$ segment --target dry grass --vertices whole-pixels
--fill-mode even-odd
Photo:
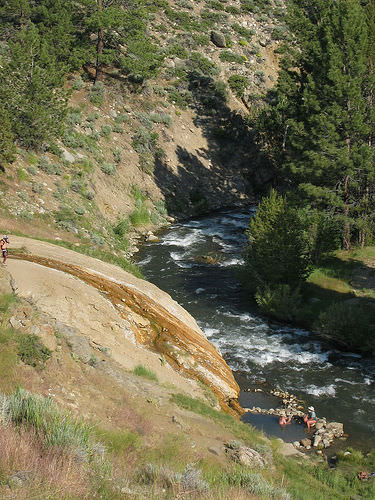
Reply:
[[[73,496],[77,498],[89,498],[89,475],[82,465],[77,462],[72,455],[68,454],[61,449],[53,447],[47,449],[43,447],[41,443],[32,431],[23,429],[17,429],[10,425],[0,424],[0,498],[34,499],[42,498],[65,498]],[[7,484],[7,478],[19,471],[26,471],[30,481],[22,489],[10,490]]]

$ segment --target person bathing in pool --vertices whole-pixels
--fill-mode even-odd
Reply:
[[[279,424],[282,427],[286,425],[291,424],[292,419],[291,417],[287,417],[285,411],[281,412],[280,411]]]
[[[309,406],[311,407],[308,407],[308,413],[304,416],[303,420],[304,422],[307,426],[308,430],[310,430],[310,427],[316,424],[317,419],[314,407],[313,406]]]

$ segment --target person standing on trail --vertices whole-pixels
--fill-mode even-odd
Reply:
[[[9,240],[7,236],[8,235],[4,235],[2,239],[0,241],[0,248],[2,252],[3,260],[2,264],[6,266],[6,262],[8,254],[8,248]]]

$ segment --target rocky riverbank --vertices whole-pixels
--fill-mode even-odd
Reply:
[[[294,441],[293,444],[298,450],[308,450],[315,449],[319,455],[323,449],[329,448],[334,442],[337,439],[345,440],[348,436],[344,432],[344,427],[342,423],[336,422],[327,422],[326,417],[320,417],[312,428],[310,436],[304,438],[299,441]],[[294,395],[288,392],[275,389],[268,391],[258,388],[256,389],[248,389],[247,392],[260,392],[271,395],[279,399],[281,404],[278,408],[265,409],[258,406],[250,408],[245,408],[245,413],[261,414],[266,415],[273,415],[277,418],[283,416],[290,418],[297,423],[303,425],[303,416],[307,413],[305,401],[300,400]]]

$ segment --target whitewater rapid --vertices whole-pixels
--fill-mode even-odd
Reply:
[[[293,393],[315,405],[319,413],[332,420],[344,422],[346,431],[350,433],[353,442],[370,442],[375,448],[375,361],[366,359],[356,354],[345,353],[326,347],[308,331],[271,321],[263,317],[251,302],[249,294],[240,278],[243,261],[243,248],[246,242],[245,231],[255,210],[251,209],[243,212],[227,212],[171,226],[158,243],[148,244],[141,249],[139,263],[147,279],[166,291],[193,315],[210,341],[216,345],[234,372],[241,374],[249,385],[260,381]],[[215,265],[204,264],[199,257],[208,255],[219,257]]]

